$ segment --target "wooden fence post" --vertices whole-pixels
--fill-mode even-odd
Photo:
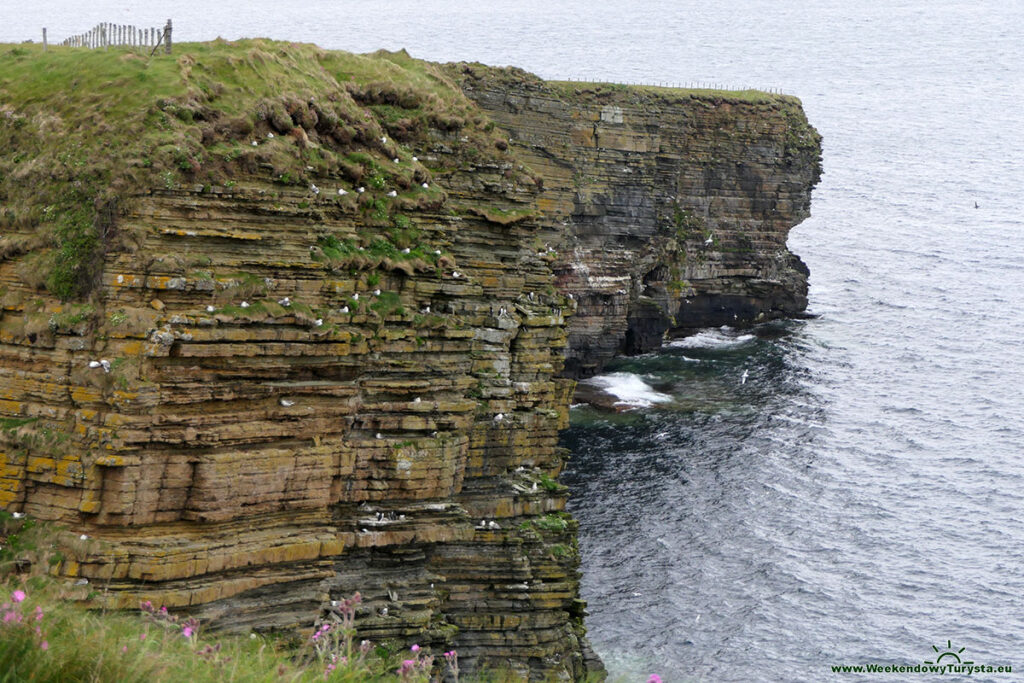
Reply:
[[[45,27],[42,29],[43,51],[45,52],[47,49],[47,30]]]
[[[164,28],[164,35],[163,35],[165,46],[165,53],[169,55],[172,51],[172,45],[171,41],[172,33],[172,24],[171,19],[168,19],[166,24]]]

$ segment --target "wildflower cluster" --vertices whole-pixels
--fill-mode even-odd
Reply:
[[[140,610],[145,621],[169,630],[176,630],[180,628],[181,635],[194,645],[198,638],[199,622],[196,618],[191,617],[179,623],[178,617],[170,614],[165,606],[156,609],[150,600],[140,602]],[[146,634],[142,634],[143,640]]]
[[[364,639],[357,648],[354,643],[356,631],[354,626],[356,606],[361,603],[361,595],[357,592],[352,597],[339,601],[333,601],[325,617],[318,620],[309,642],[314,659],[324,668],[323,676],[326,681],[340,665],[346,672],[359,673],[369,673],[365,662],[371,647],[370,641]]]
[[[430,681],[430,675],[433,665],[433,656],[423,655],[419,645],[414,644],[410,648],[413,658],[404,660],[397,672],[403,682],[426,683]]]
[[[26,612],[25,608],[26,592],[20,589],[15,589],[10,596],[10,602],[0,603],[0,611],[3,615],[0,624],[0,637],[5,638],[28,637],[33,639],[41,650],[49,650],[49,644],[43,629],[44,611],[41,606],[36,606],[34,610]]]

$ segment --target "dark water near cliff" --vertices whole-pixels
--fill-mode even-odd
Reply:
[[[349,2],[129,3],[101,0],[88,4],[53,2],[5,7],[0,40],[32,38],[43,24],[57,40],[101,20],[159,25],[171,15],[181,40],[268,35],[358,51],[405,47],[416,57],[515,64],[550,78],[584,77],[623,81],[702,81],[779,88],[802,97],[811,120],[825,136],[825,176],[814,197],[813,218],[794,230],[789,244],[812,268],[811,310],[821,318],[749,331],[711,330],[689,344],[621,363],[611,380],[645,394],[641,379],[666,399],[616,419],[578,410],[565,442],[572,450],[573,510],[580,519],[584,582],[593,643],[620,680],[643,680],[655,670],[667,681],[764,681],[867,680],[871,677],[831,674],[829,664],[920,663],[952,644],[966,660],[1024,668],[1024,344],[1024,263],[1022,201],[1024,190],[1024,2],[841,1],[659,2]],[[907,674],[880,676],[878,680],[918,680]]]

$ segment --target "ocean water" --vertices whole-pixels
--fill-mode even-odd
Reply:
[[[814,195],[811,218],[793,231],[789,243],[811,268],[811,320],[766,325],[752,330],[714,329],[642,357],[621,360],[600,381],[637,405],[634,411],[610,416],[579,407],[564,440],[573,458],[565,479],[574,489],[591,639],[617,681],[642,681],[657,671],[664,681],[770,681],[919,680],[919,673],[864,675],[832,673],[832,665],[949,663],[954,659],[1014,667],[1015,674],[945,675],[944,680],[1013,680],[1024,668],[1024,274],[1024,106],[1024,1],[810,0],[583,2],[330,1],[218,3],[96,0],[86,5],[63,1],[5,6],[0,41],[35,40],[44,25],[54,41],[103,21],[155,26],[173,17],[177,40],[267,36],[356,51],[405,48],[416,57],[518,65],[545,77],[774,87],[802,98],[810,120],[824,136],[824,177]]]

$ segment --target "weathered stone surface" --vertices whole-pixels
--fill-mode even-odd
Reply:
[[[799,314],[806,308],[807,268],[786,246],[787,231],[808,216],[811,190],[820,176],[820,138],[807,122],[797,99],[747,93],[734,97],[719,93],[544,82],[522,72],[462,64],[450,67],[466,93],[510,133],[513,148],[544,180],[541,248],[550,255],[561,292],[574,294],[579,305],[571,320],[566,375],[578,377],[593,375],[615,354],[644,352],[660,346],[665,335],[683,335],[700,327],[745,324]]]
[[[808,191],[817,175],[816,139],[792,102],[730,103],[617,90],[611,94],[557,90],[516,71],[480,78],[455,66],[468,93],[513,136],[513,145],[467,155],[458,132],[432,130],[405,149],[433,169],[437,203],[397,201],[407,226],[436,261],[336,265],[323,255],[326,237],[364,241],[387,230],[367,219],[369,202],[388,201],[383,187],[361,194],[337,177],[315,177],[316,193],[274,183],[269,173],[252,171],[229,186],[160,188],[132,198],[116,226],[135,246],[106,254],[100,289],[85,310],[43,295],[20,278],[18,252],[0,261],[0,506],[69,525],[67,558],[59,571],[103,583],[108,604],[127,607],[144,598],[198,615],[225,629],[307,627],[332,600],[363,593],[357,624],[362,637],[458,649],[465,667],[507,666],[534,680],[547,676],[576,680],[601,669],[584,638],[574,521],[563,512],[568,492],[556,482],[565,460],[556,438],[567,423],[573,376],[592,373],[614,352],[651,348],[664,334],[736,315],[747,321],[801,310],[805,275],[784,244],[786,229],[806,212]],[[319,144],[312,128],[300,143]],[[811,141],[787,142],[802,129]]]

